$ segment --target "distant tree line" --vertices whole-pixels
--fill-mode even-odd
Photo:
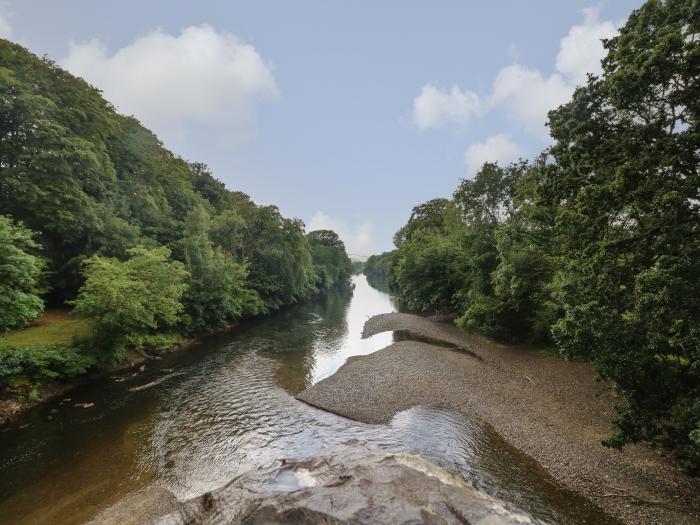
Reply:
[[[351,261],[352,269],[352,273],[355,274],[362,274],[364,270],[365,266],[365,262],[360,260],[353,260]]]
[[[364,273],[369,280],[380,281],[386,282],[388,279],[388,266],[389,258],[392,252],[383,252],[385,253],[370,256],[365,263],[364,269]]]
[[[632,13],[618,36],[607,41],[602,77],[590,76],[586,85],[575,92],[571,101],[549,113],[549,127],[554,144],[533,162],[522,161],[504,167],[486,163],[472,180],[462,180],[451,199],[435,199],[415,207],[408,223],[395,234],[396,251],[388,256],[389,283],[396,296],[407,308],[422,311],[449,309],[458,313],[457,325],[509,341],[552,341],[565,357],[590,359],[602,376],[614,380],[625,400],[615,421],[618,431],[605,444],[618,447],[630,442],[647,441],[675,449],[691,469],[700,470],[700,41],[700,4],[692,0],[649,1]],[[384,255],[368,260],[366,272],[381,274],[385,259]]]
[[[242,192],[228,190],[203,164],[186,162],[163,147],[158,138],[133,118],[118,114],[96,89],[46,59],[40,59],[15,43],[0,39],[0,333],[25,326],[42,313],[45,304],[74,305],[74,314],[90,320],[94,337],[78,349],[29,352],[6,348],[0,351],[0,382],[27,369],[46,370],[49,375],[62,375],[61,369],[78,373],[94,363],[117,359],[125,348],[142,344],[165,332],[194,334],[222,327],[244,317],[265,313],[348,284],[352,267],[343,244],[335,233],[327,230],[305,233],[302,221],[283,217],[275,206],[258,206]],[[48,362],[32,361],[34,355]]]

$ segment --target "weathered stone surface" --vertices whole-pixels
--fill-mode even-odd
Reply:
[[[155,521],[159,525],[207,524],[354,523],[358,524],[377,523],[395,524],[400,523],[459,524],[496,525],[538,523],[524,513],[479,491],[447,471],[413,455],[387,453],[375,447],[350,444],[304,460],[281,460],[268,468],[246,473],[222,488],[180,504],[177,509]]]

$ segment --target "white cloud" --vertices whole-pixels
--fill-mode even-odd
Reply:
[[[566,102],[573,92],[573,87],[557,73],[544,78],[537,69],[530,69],[518,64],[512,64],[501,69],[494,80],[493,85],[493,92],[488,102],[493,106],[501,105],[506,108],[514,119],[521,124],[526,131],[547,141],[549,134],[545,125],[548,111]]]
[[[464,124],[480,111],[480,101],[478,95],[470,91],[463,91],[457,86],[452,86],[451,91],[443,90],[431,84],[427,84],[422,87],[421,93],[413,100],[413,114],[416,125],[421,129],[438,127],[448,122]]]
[[[521,152],[519,146],[511,140],[510,136],[506,134],[498,134],[487,138],[485,142],[474,143],[469,146],[465,153],[465,162],[468,176],[473,177],[479,170],[485,162],[497,162],[501,165],[517,160]]]
[[[561,41],[555,64],[556,71],[548,76],[544,76],[540,71],[515,63],[500,69],[493,82],[493,91],[489,99],[490,106],[503,105],[510,113],[528,132],[536,135],[545,140],[549,140],[549,134],[545,125],[548,112],[569,100],[576,86],[586,82],[587,73],[600,74],[602,70],[600,63],[606,52],[600,39],[613,37],[618,31],[615,23],[608,21],[600,21],[598,9],[589,8],[583,10],[584,20],[582,24],[573,26]]]
[[[601,21],[599,10],[594,8],[583,9],[583,22],[571,27],[567,35],[560,40],[559,49],[552,74],[547,75],[538,70],[515,62],[501,69],[495,76],[490,95],[484,96],[481,104],[479,95],[470,91],[463,91],[457,86],[453,86],[450,92],[441,91],[430,83],[424,86],[419,96],[414,99],[414,118],[419,128],[424,129],[435,127],[449,121],[466,124],[474,115],[482,115],[495,108],[503,108],[526,131],[546,141],[550,138],[545,124],[548,112],[569,100],[576,86],[586,82],[587,73],[601,74],[600,60],[606,55],[601,39],[616,36],[618,24],[610,21]],[[510,43],[507,51],[511,58],[516,58],[517,46]]]
[[[585,84],[587,72],[600,75],[602,71],[600,61],[606,55],[601,40],[611,38],[617,34],[618,29],[616,24],[610,21],[601,22],[599,18],[600,14],[598,8],[587,8],[583,10],[584,24],[571,27],[567,36],[560,41],[560,49],[556,59],[556,69],[568,78],[569,82],[576,85]]]
[[[334,230],[345,244],[347,252],[354,255],[369,255],[375,252],[375,243],[374,226],[372,222],[367,220],[355,225],[350,225],[344,221],[334,219],[322,211],[317,211],[306,224],[306,232],[322,229]]]
[[[234,139],[246,136],[253,128],[253,118],[256,102],[261,98],[278,96],[278,90],[270,68],[253,46],[243,42],[233,34],[218,31],[207,25],[186,27],[176,36],[157,30],[137,39],[110,55],[98,40],[77,44],[71,42],[69,56],[61,63],[66,69],[82,77],[103,91],[106,98],[116,105],[121,112],[132,114],[157,133],[165,142],[183,140],[188,124],[201,124],[217,126]]]
[[[7,39],[11,38],[13,34],[13,29],[9,20],[6,15],[0,14],[0,38]]]

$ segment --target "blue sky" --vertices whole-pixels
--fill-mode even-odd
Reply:
[[[481,162],[531,158],[549,144],[544,122],[546,111],[566,100],[587,71],[596,72],[602,52],[599,39],[610,35],[642,1],[616,0],[598,4],[584,1],[355,1],[171,1],[17,0],[0,2],[0,36],[12,38],[39,55],[47,55],[100,88],[122,112],[135,115],[180,156],[207,163],[230,188],[246,192],[257,202],[278,205],[284,214],[302,218],[310,228],[331,227],[340,233],[352,254],[367,255],[391,248],[391,236],[407,219],[413,206],[434,197],[449,196],[461,178],[470,177]]]

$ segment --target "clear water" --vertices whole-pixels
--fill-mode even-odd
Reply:
[[[69,392],[70,402],[57,400],[26,414],[0,435],[0,523],[25,524],[81,524],[103,509],[151,483],[162,486],[184,499],[218,487],[242,472],[271,463],[276,458],[305,456],[354,439],[375,444],[388,450],[413,452],[447,468],[489,492],[515,504],[551,523],[613,523],[607,516],[580,497],[559,487],[537,464],[508,445],[485,424],[443,407],[416,407],[396,415],[391,425],[366,425],[312,408],[294,399],[293,394],[335,372],[350,356],[370,353],[392,343],[392,334],[380,334],[365,340],[361,339],[362,324],[373,315],[395,310],[390,295],[369,286],[363,276],[357,276],[353,295],[335,295],[316,303],[297,306],[266,319],[255,321],[233,332],[208,338],[196,347],[149,364],[145,372],[134,375],[130,373]],[[128,388],[157,380],[157,386],[130,394]],[[77,408],[75,403],[95,403],[94,409]]]

